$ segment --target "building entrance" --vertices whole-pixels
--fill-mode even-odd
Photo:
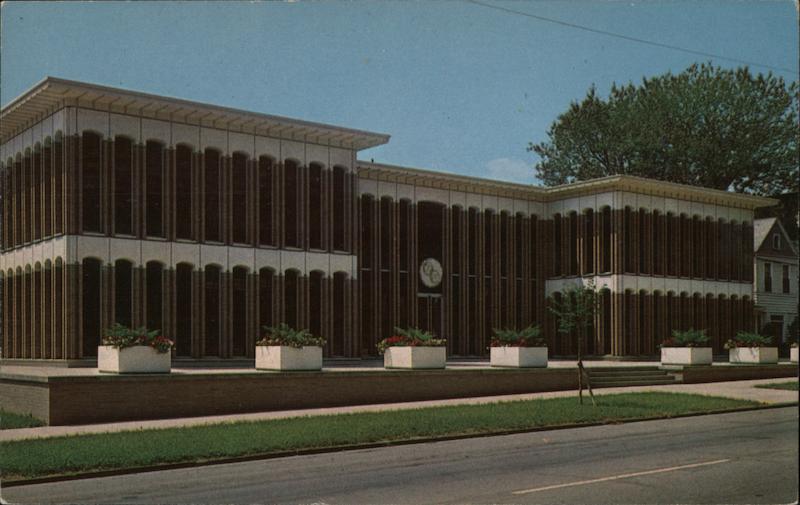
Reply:
[[[441,294],[418,293],[418,327],[423,330],[433,333],[436,338],[442,338],[443,334],[442,329],[442,323],[443,319],[442,314],[443,307]]]

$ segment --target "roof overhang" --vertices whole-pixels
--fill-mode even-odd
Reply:
[[[66,106],[76,106],[95,110],[125,114],[192,125],[313,143],[356,150],[366,149],[388,143],[389,135],[278,116],[258,113],[215,105],[51,77],[47,77],[0,110],[0,142],[5,142],[49,115]]]
[[[488,193],[532,199],[538,201],[547,202],[603,192],[624,191],[689,201],[693,201],[751,210],[756,208],[773,206],[779,203],[776,199],[662,181],[627,175],[617,175],[549,187],[498,181],[449,173],[370,162],[358,160],[359,175],[371,179],[420,185],[438,188],[480,193]]]

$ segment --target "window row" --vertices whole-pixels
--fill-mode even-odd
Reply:
[[[170,150],[161,142],[151,140],[140,146],[122,135],[106,142],[100,135],[86,131],[77,141],[74,159],[65,156],[62,143],[20,156],[8,165],[3,181],[4,201],[4,248],[12,248],[61,232],[61,228],[52,226],[54,218],[61,227],[63,188],[67,182],[78,190],[69,192],[69,210],[77,216],[74,233],[98,233],[107,235],[348,252],[352,251],[352,200],[356,181],[344,166],[334,166],[330,171],[317,162],[306,167],[291,158],[281,162],[265,154],[254,160],[239,151],[227,157],[213,147],[197,153],[189,145],[179,144]]]
[[[635,210],[627,206],[624,210],[614,211],[606,207],[596,213],[589,209],[580,214],[573,212],[566,215],[556,214],[553,218],[553,258],[551,275],[556,276],[575,276],[591,274],[620,273],[746,282],[752,282],[753,240],[752,224],[706,218],[641,209]]]

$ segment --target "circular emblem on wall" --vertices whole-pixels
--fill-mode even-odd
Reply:
[[[419,273],[421,281],[427,288],[435,288],[441,283],[443,272],[441,264],[435,258],[426,258],[421,264]]]

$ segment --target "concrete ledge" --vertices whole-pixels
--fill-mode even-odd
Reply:
[[[798,367],[794,364],[788,364],[768,365],[741,365],[719,366],[693,366],[683,368],[680,374],[682,374],[682,382],[687,384],[717,382],[756,379],[760,379],[794,377],[798,377]]]

